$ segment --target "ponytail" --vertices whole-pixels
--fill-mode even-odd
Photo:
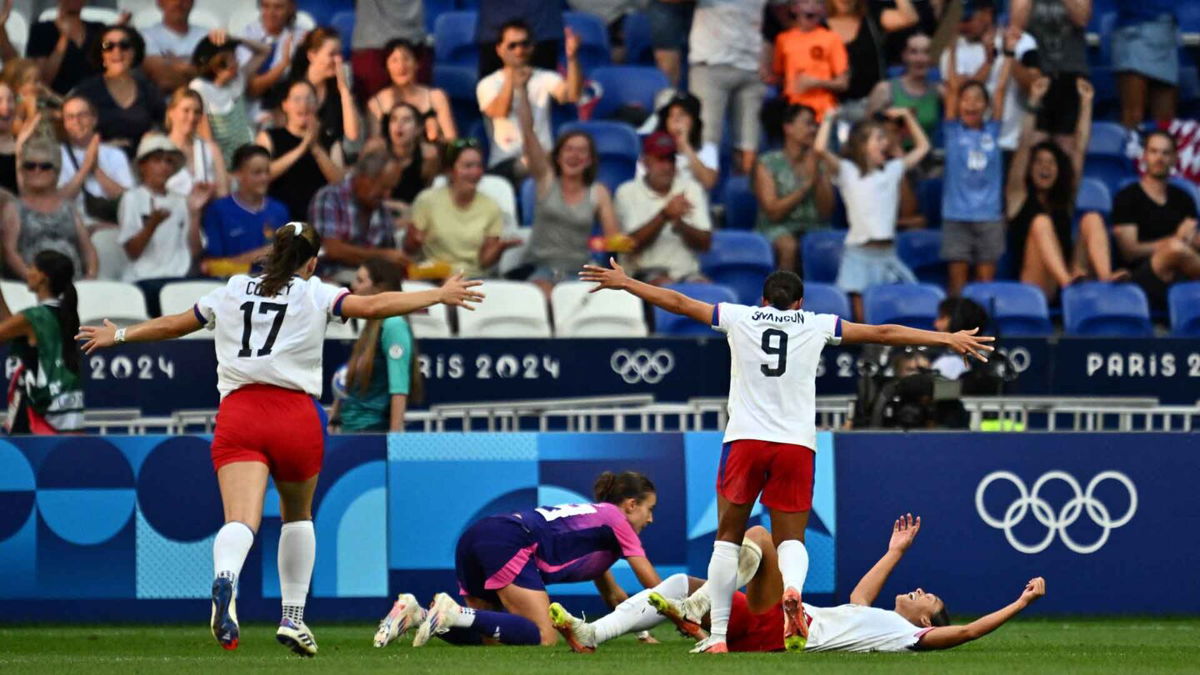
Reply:
[[[59,320],[62,356],[65,365],[72,372],[78,374],[80,367],[79,351],[75,342],[75,337],[78,333],[80,322],[78,314],[78,297],[73,281],[75,270],[72,260],[63,254],[53,250],[44,250],[35,255],[33,265],[47,277],[50,293],[60,300],[59,311]]]
[[[347,392],[357,389],[358,395],[364,395],[368,392],[373,375],[374,364],[379,343],[383,319],[375,319],[367,322],[352,349],[346,381]],[[380,258],[372,258],[362,262],[373,285],[384,292],[402,291],[403,268],[391,264]],[[419,403],[423,402],[424,386],[423,376],[420,370],[418,345],[415,335],[412,338],[410,358],[410,377],[408,398],[411,403]]]
[[[617,474],[606,471],[597,478],[593,490],[596,501],[614,504],[620,504],[630,497],[639,503],[649,494],[656,492],[656,488],[649,478],[639,472],[627,471]]]
[[[311,224],[294,221],[288,223],[276,230],[271,251],[262,263],[264,270],[260,283],[260,290],[264,297],[271,297],[277,295],[299,269],[319,253],[321,246],[321,237]]]

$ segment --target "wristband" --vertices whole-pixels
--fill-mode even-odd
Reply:
[[[114,337],[114,344],[122,344],[126,342],[126,328],[120,328],[116,330]]]

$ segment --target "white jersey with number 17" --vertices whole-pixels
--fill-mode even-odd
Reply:
[[[315,397],[321,397],[323,376],[322,359],[327,323],[341,319],[341,304],[350,291],[323,282],[316,278],[304,279],[295,275],[275,297],[261,296],[261,278],[237,274],[225,286],[214,290],[200,299],[192,309],[198,320],[210,330],[215,330],[215,346],[218,364],[218,388],[222,399],[240,387],[250,384],[265,384],[305,392]]]
[[[801,310],[781,310],[770,307],[753,307],[728,303],[715,305],[711,323],[714,329],[727,335],[731,356],[730,390],[728,400],[729,418],[723,442],[747,439],[801,445],[816,451],[815,406],[815,383],[822,350],[827,345],[839,345],[841,338],[841,320],[835,315],[813,313]]]

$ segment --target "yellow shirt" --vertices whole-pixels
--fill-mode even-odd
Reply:
[[[458,207],[452,200],[449,186],[423,190],[415,200],[413,210],[413,225],[425,235],[423,253],[426,259],[448,263],[456,271],[460,269],[468,276],[479,276],[482,271],[479,267],[479,252],[486,238],[500,236],[503,228],[501,212],[494,200],[477,191],[472,202],[465,208]]]

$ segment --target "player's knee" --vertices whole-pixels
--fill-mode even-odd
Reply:
[[[771,532],[761,525],[757,525],[746,530],[745,538],[748,539],[757,544],[761,547],[763,544],[771,540]]]

